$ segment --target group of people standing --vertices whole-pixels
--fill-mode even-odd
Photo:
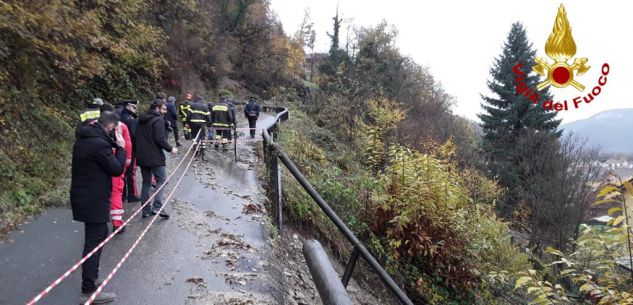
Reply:
[[[179,113],[186,139],[193,137],[200,131],[199,140],[204,139],[207,128],[213,128],[223,140],[231,140],[231,131],[236,122],[234,102],[224,97],[218,102],[206,104],[200,96],[193,102],[193,95],[189,92],[178,110],[175,97],[168,97],[161,91],[151,103],[148,110],[138,115],[139,102],[135,100],[127,100],[119,102],[116,109],[98,97],[92,100],[80,114],[80,121],[76,129],[76,140],[73,147],[71,188],[70,195],[73,219],[84,223],[85,233],[83,256],[89,253],[108,237],[109,231],[108,222],[112,221],[113,231],[119,230],[119,234],[124,233],[123,220],[123,201],[146,203],[150,196],[150,188],[155,187],[154,201],[143,206],[142,218],[157,214],[167,220],[170,216],[162,207],[162,187],[166,179],[166,152],[176,154],[179,150],[168,143],[168,134],[173,132],[176,146],[182,146],[179,140],[178,125]],[[80,302],[84,303],[98,287],[97,281],[101,249],[82,264],[82,281]],[[252,96],[245,108],[245,115],[248,119],[252,138],[255,134],[255,125],[259,112],[259,106]],[[112,293],[101,292],[93,303],[97,304],[108,303],[117,297]],[[140,198],[136,187],[136,166],[141,168],[142,184]]]
[[[203,97],[199,96],[193,101],[193,95],[188,93],[185,100],[180,107],[180,112],[186,138],[194,137],[200,133],[196,144],[200,143],[203,139],[213,140],[215,149],[218,149],[220,142],[225,149],[228,142],[233,140],[232,132],[235,127],[236,121],[236,109],[234,101],[230,97],[222,96],[218,102],[205,102]],[[245,115],[249,122],[249,126],[251,137],[254,138],[256,129],[256,121],[259,115],[260,108],[255,97],[252,95],[249,101],[245,108]]]

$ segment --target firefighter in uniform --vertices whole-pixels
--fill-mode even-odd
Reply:
[[[222,145],[225,150],[229,139],[231,139],[232,124],[234,123],[233,113],[230,108],[230,106],[226,103],[225,99],[221,99],[221,101],[212,106],[211,112],[211,116],[212,124],[216,131],[216,140],[214,144],[215,149],[218,149],[218,142],[221,141]]]
[[[186,124],[190,129],[192,138],[196,136],[200,132],[197,140],[195,144],[199,144],[206,139],[206,128],[211,126],[211,119],[210,112],[202,97],[198,97],[196,101],[191,104],[186,117]]]
[[[192,136],[191,135],[191,130],[190,126],[187,126],[187,117],[191,108],[192,102],[193,104],[192,99],[193,97],[191,93],[187,93],[185,97],[185,101],[184,101],[180,104],[179,111],[180,116],[183,126],[183,132],[185,139],[189,140]]]

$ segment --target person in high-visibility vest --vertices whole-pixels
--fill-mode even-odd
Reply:
[[[198,97],[196,101],[192,103],[188,112],[187,119],[187,124],[191,131],[191,136],[195,137],[200,130],[200,134],[195,144],[199,144],[206,139],[206,128],[211,126],[211,121],[210,112],[207,105],[202,97]]]
[[[193,97],[192,93],[188,93],[185,95],[185,99],[184,101],[180,103],[179,111],[181,122],[182,120],[183,128],[183,134],[184,136],[187,140],[191,139],[191,130],[189,126],[187,126],[187,117],[191,108],[191,104],[193,103],[192,99]]]
[[[230,106],[226,103],[225,99],[222,99],[212,107],[211,112],[211,116],[212,124],[216,131],[216,140],[214,146],[217,150],[219,145],[217,140],[220,140],[222,144],[224,149],[226,149],[226,145],[231,138],[232,125],[235,121],[233,117],[233,113],[230,108]]]

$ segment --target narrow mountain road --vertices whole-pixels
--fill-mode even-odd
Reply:
[[[144,238],[105,289],[119,295],[114,304],[136,305],[257,304],[284,304],[283,276],[272,260],[263,191],[255,174],[255,147],[262,142],[238,144],[238,163],[233,160],[233,152],[206,150],[206,161],[195,160],[167,206],[172,217],[168,220],[157,219]],[[14,232],[0,246],[0,305],[24,304],[74,264],[80,257],[83,241],[83,224],[72,221],[70,208],[54,208],[34,218]],[[104,247],[101,261],[100,276],[105,277],[128,250],[150,220],[136,217],[123,235],[116,237]],[[80,271],[79,269],[37,304],[78,304],[80,289]],[[165,198],[176,184],[178,173],[166,185]],[[125,205],[127,217],[141,204],[135,203]],[[178,163],[185,149],[169,161],[171,167]],[[257,126],[273,118],[263,114]],[[246,133],[240,139],[250,139]],[[245,127],[241,121],[238,127]],[[187,141],[184,148],[192,143]]]

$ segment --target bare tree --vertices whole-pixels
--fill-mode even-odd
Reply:
[[[521,184],[519,198],[530,208],[529,223],[531,234],[530,244],[540,249],[548,244],[562,250],[568,250],[573,245],[571,241],[575,240],[578,236],[578,228],[584,219],[594,198],[594,188],[600,176],[601,170],[596,161],[599,155],[598,149],[586,146],[586,140],[582,140],[573,135],[568,135],[560,139],[549,133],[540,133],[529,131],[517,143],[521,147],[517,150],[521,176]]]

